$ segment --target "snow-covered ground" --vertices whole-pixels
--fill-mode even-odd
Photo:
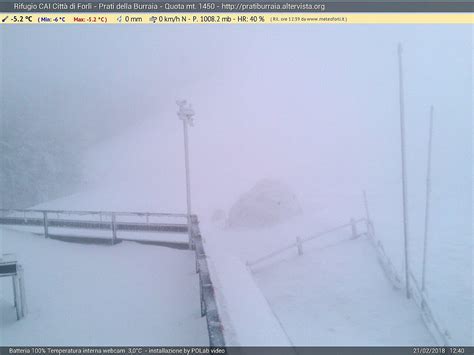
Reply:
[[[305,255],[298,257],[296,247],[251,268],[256,282],[292,343],[298,345],[385,345],[436,344],[435,340],[425,327],[419,311],[412,300],[406,301],[404,290],[395,290],[378,263],[375,250],[365,236],[356,240],[349,240],[352,232],[347,228],[304,244]],[[318,201],[309,212],[272,228],[231,230],[208,220],[203,221],[201,228],[208,244],[213,245],[228,257],[232,255],[243,263],[250,262],[295,242],[297,236],[304,238],[349,222],[350,217],[359,218],[365,215],[361,194],[336,194],[327,196],[314,196],[314,201]],[[431,260],[427,285],[427,292],[434,314],[442,327],[449,332],[451,344],[472,344],[472,315],[471,275],[468,241],[459,236],[454,240],[444,240],[444,245],[452,246],[444,250],[444,257],[450,264],[440,264]],[[370,212],[375,220],[375,232],[386,248],[390,247],[388,255],[397,267],[398,274],[402,276],[402,243],[393,243],[389,236],[401,235],[401,227],[392,219],[380,219],[380,210],[374,209]],[[419,282],[421,248],[415,249],[416,243],[412,248],[411,267]],[[457,267],[462,271],[459,275],[452,275],[443,282],[452,288],[441,287],[437,284],[446,273],[455,272]],[[383,230],[382,226],[388,226],[395,225],[394,230]],[[360,232],[365,230],[364,225],[358,225]],[[220,277],[225,278],[225,274],[217,272]],[[435,268],[439,269],[438,273],[432,272]],[[238,314],[238,303],[234,310]],[[372,200],[372,208],[376,205]]]
[[[350,240],[325,248],[308,250],[300,257],[294,255],[281,262],[256,271],[255,276],[264,293],[286,329],[294,344],[303,345],[330,345],[337,344],[342,346],[383,345],[400,345],[407,346],[436,344],[426,329],[414,304],[406,300],[402,291],[396,291],[386,278],[376,259],[373,248],[365,237],[355,240]]]
[[[426,345],[437,344],[426,328],[414,303],[406,300],[403,291],[394,289],[379,265],[375,250],[365,236],[352,241],[350,228],[332,233],[303,245],[304,256],[297,256],[297,249],[293,248],[274,257],[248,268],[244,266],[247,261],[252,261],[273,251],[295,242],[296,236],[308,237],[331,226],[313,222],[306,216],[275,227],[261,230],[232,231],[204,222],[201,229],[206,237],[209,250],[213,251],[212,259],[217,259],[216,275],[219,280],[224,279],[231,274],[236,284],[223,287],[222,303],[227,305],[226,312],[232,320],[235,336],[231,341],[262,345],[285,341],[294,345]],[[244,321],[238,319],[246,308],[242,298],[245,292],[238,297],[232,289],[240,287],[239,280],[243,277],[252,277],[266,302],[267,313],[284,333],[277,338],[264,334],[256,340],[246,336],[250,327],[255,333],[260,331],[260,324],[248,321],[255,318],[251,315]],[[225,256],[216,255],[217,249]],[[314,233],[303,232],[312,228]],[[239,259],[240,266],[234,267]],[[349,221],[341,221],[343,225]],[[231,254],[235,260],[230,260]]]
[[[208,338],[205,318],[200,317],[199,282],[194,270],[193,252],[127,242],[112,246],[69,243],[47,239],[28,233],[0,228],[0,234],[3,252],[14,252],[24,267],[28,315],[17,322],[10,279],[1,278],[0,301],[0,344],[5,345],[157,345],[208,345]]]
[[[226,196],[228,202],[213,193],[208,202],[205,195],[206,176],[196,162],[194,180],[197,193],[196,207],[224,322],[226,338],[229,344],[257,345],[337,345],[387,345],[434,344],[433,340],[423,325],[420,315],[412,302],[405,301],[403,292],[393,290],[377,262],[375,252],[364,239],[338,243],[350,234],[330,235],[311,245],[315,249],[298,258],[294,250],[254,270],[253,275],[244,264],[295,241],[296,236],[305,238],[324,230],[365,216],[361,192],[336,184],[322,191],[292,184],[302,205],[303,214],[269,228],[226,228],[221,221],[213,222],[211,216],[214,209],[230,207],[233,196],[237,196],[239,188],[233,187]],[[93,149],[87,159],[92,188],[57,200],[44,203],[34,207],[49,209],[173,212],[185,212],[184,180],[170,171],[183,171],[175,154],[154,154],[163,147],[170,149],[172,137],[179,142],[179,133],[164,124],[171,132],[160,142],[153,140],[150,132],[163,130],[162,124],[149,121],[142,124],[135,130]],[[472,283],[471,236],[463,228],[467,210],[463,207],[461,216],[445,214],[444,224],[448,230],[437,229],[429,250],[428,292],[437,317],[450,334],[453,344],[472,344]],[[377,237],[381,239],[401,275],[403,268],[402,230],[398,181],[394,181],[383,189],[375,185],[368,189],[369,206]],[[58,254],[73,255],[78,266],[89,250],[94,253],[118,250],[123,254],[120,263],[125,267],[124,260],[137,260],[146,255],[153,259],[158,273],[170,266],[152,255],[171,254],[180,256],[175,268],[189,277],[189,285],[197,286],[192,274],[193,256],[186,252],[128,243],[123,243],[112,248],[67,244],[30,237],[37,247],[53,245],[63,248]],[[411,262],[415,275],[419,276],[421,250],[419,233],[412,232]],[[184,339],[173,337],[169,338],[172,343],[206,343],[205,335],[194,340],[186,335]],[[4,333],[12,337],[20,336],[19,324],[6,322]],[[199,297],[195,288],[191,300],[194,305],[186,314],[190,317],[197,317]],[[161,240],[186,241],[185,235],[149,235]],[[32,322],[36,305],[43,302],[28,292],[33,311],[23,323]],[[115,151],[122,158],[104,167],[102,159]],[[205,334],[204,320],[197,320],[189,326],[201,335]],[[166,343],[168,332],[163,334],[139,343]],[[147,303],[147,315],[159,312],[163,303]],[[80,341],[89,337],[78,328],[78,334],[70,331],[69,336]],[[126,313],[122,303],[106,305],[111,315],[115,306]],[[158,282],[143,292],[148,295],[162,287]],[[32,279],[41,286],[41,276],[31,276],[27,273],[29,285]],[[99,255],[95,266],[100,267],[107,257]],[[112,331],[107,342],[121,341]],[[449,238],[449,227],[462,232]],[[420,213],[411,224],[419,229]],[[148,142],[142,146],[129,144],[136,141]],[[12,239],[7,236],[3,243],[8,246]],[[44,321],[46,313],[41,313],[38,323]],[[51,289],[61,282],[52,279]],[[444,262],[438,262],[435,255],[442,255]],[[176,276],[173,269],[167,280]],[[149,328],[137,338],[143,339]],[[150,277],[150,269],[142,277]],[[108,237],[109,231],[103,231],[104,237]],[[38,268],[27,265],[27,270]],[[20,248],[8,250],[17,253]],[[198,153],[204,148],[197,145]],[[455,223],[456,218],[463,223]]]
[[[361,191],[351,190],[346,186],[336,184],[325,189],[308,189],[306,185],[292,185],[299,198],[303,213],[275,226],[266,228],[226,228],[221,221],[212,222],[210,217],[216,208],[229,208],[239,189],[235,187],[226,194],[228,202],[214,193],[206,203],[206,176],[195,162],[193,179],[196,193],[196,210],[201,222],[201,228],[226,327],[225,334],[229,344],[261,345],[282,344],[365,344],[369,345],[404,344],[432,344],[433,340],[424,328],[421,318],[413,303],[405,302],[403,292],[393,290],[377,264],[375,252],[362,240],[348,242],[325,249],[311,251],[300,258],[295,257],[295,250],[251,273],[244,264],[295,241],[296,236],[305,238],[324,230],[365,216]],[[179,134],[170,125],[148,121],[142,124],[135,130],[93,149],[87,159],[92,189],[36,206],[48,209],[172,212],[182,213],[185,209],[184,180],[173,171],[184,171],[175,154],[155,155],[161,148],[170,149],[172,137],[179,143]],[[435,229],[429,251],[427,291],[432,301],[432,307],[442,326],[449,331],[453,344],[472,344],[472,268],[470,236],[463,227],[468,209],[462,207],[460,216],[444,214],[446,218],[435,220],[434,225],[439,229],[441,219],[448,230]],[[399,191],[400,183],[396,179],[383,187],[374,185],[368,189],[369,208],[377,236],[383,243],[399,274],[403,275],[403,249]],[[421,253],[419,226],[423,214],[412,212],[411,229],[411,263],[415,276],[419,277]],[[186,236],[149,234],[150,238],[162,240],[185,241]],[[321,247],[338,242],[338,235],[329,235],[315,245]],[[112,156],[114,151],[123,158],[105,166],[102,162],[103,156]],[[161,141],[152,140],[152,132],[163,130],[171,132]],[[164,252],[159,248],[130,244],[135,248],[148,252]],[[328,311],[335,305],[336,299],[341,302],[339,311]],[[462,232],[449,238],[449,228]],[[136,141],[148,142],[142,146],[128,144]],[[262,322],[262,326],[257,325],[256,318]],[[204,147],[197,145],[197,153]],[[103,231],[104,236],[108,237],[109,231]],[[127,243],[117,247],[124,249]],[[455,223],[456,218],[463,223]]]
[[[144,41],[131,40],[138,50],[127,53],[127,68],[165,68],[166,74],[156,87],[145,89],[147,114],[131,113],[133,120],[139,115],[143,121],[111,140],[91,148],[84,158],[87,189],[72,196],[42,204],[38,208],[167,212],[186,211],[182,127],[176,116],[175,99],[183,97],[192,101],[196,112],[195,126],[189,131],[193,211],[198,214],[226,327],[226,335],[230,344],[379,344],[433,344],[414,305],[404,299],[403,292],[392,290],[377,264],[375,253],[363,239],[341,243],[337,234],[329,236],[299,258],[292,252],[249,273],[244,264],[296,240],[364,216],[362,189],[366,189],[376,236],[380,239],[399,274],[403,276],[403,225],[402,221],[397,43],[402,42],[404,50],[408,195],[409,259],[412,271],[419,280],[421,272],[429,105],[436,105],[433,144],[431,214],[427,266],[427,291],[437,318],[448,331],[452,344],[473,345],[474,334],[472,204],[472,32],[470,26],[386,26],[319,27],[313,33],[307,26],[259,28],[223,28],[218,34],[209,27],[185,29],[162,36],[163,46],[144,58],[149,41],[156,41],[155,33],[142,33]],[[226,211],[262,178],[286,182],[301,203],[302,214],[271,228],[228,229],[210,220],[215,211]],[[140,250],[137,254],[159,253],[161,249],[123,243],[113,248],[87,250]],[[99,42],[104,51],[118,49],[122,44],[109,38]],[[178,62],[176,71],[157,64],[166,52],[168,62]],[[40,247],[54,242],[34,239]],[[144,91],[138,86],[134,89],[141,97]],[[117,78],[113,68],[109,77]],[[197,48],[191,56],[188,48]]]

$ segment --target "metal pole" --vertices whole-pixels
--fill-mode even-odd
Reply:
[[[357,237],[357,228],[355,220],[352,218],[351,217],[350,223],[351,227],[351,231],[352,239],[356,239]]]
[[[22,315],[21,301],[20,296],[20,291],[19,287],[18,274],[16,274],[12,276],[13,280],[14,291],[15,303],[16,310],[17,320],[21,319]]]
[[[24,276],[23,269],[21,265],[18,265],[19,284],[20,298],[22,313],[22,317],[24,317],[28,311],[27,307],[25,290],[24,281]]]
[[[47,214],[48,214],[45,210],[43,213],[43,223],[45,238],[49,238],[48,225],[48,219]]]
[[[430,114],[429,131],[428,148],[426,186],[425,214],[424,233],[423,258],[422,275],[422,291],[426,290],[425,289],[426,283],[426,266],[427,246],[429,223],[430,192],[431,194],[431,163],[432,141],[432,133],[433,125],[434,109],[431,105]]]
[[[190,179],[189,156],[188,141],[188,137],[187,122],[183,120],[184,141],[185,151],[185,159],[186,181],[187,203],[187,216],[188,232],[188,236],[189,248],[192,249],[192,240],[191,217],[191,202]]]
[[[399,94],[400,116],[401,149],[401,158],[402,180],[403,208],[403,219],[404,239],[405,277],[406,297],[410,299],[409,280],[409,261],[408,238],[408,225],[407,202],[407,185],[406,168],[405,145],[405,137],[404,96],[402,59],[402,46],[399,42],[398,47],[398,57],[399,79]]]
[[[298,253],[298,255],[303,255],[303,247],[302,242],[300,237],[296,237],[296,242]]]
[[[111,218],[112,237],[111,244],[112,242],[112,245],[116,244],[117,234],[116,217],[115,213],[112,213]]]
[[[375,233],[374,233],[372,221],[371,222],[370,215],[368,206],[368,202],[365,189],[364,191],[363,189],[364,209],[365,207],[366,219],[366,225],[367,235],[369,238],[373,238]]]

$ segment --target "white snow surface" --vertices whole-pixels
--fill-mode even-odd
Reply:
[[[302,216],[297,222],[293,221],[277,228],[255,231],[237,232],[203,224],[202,230],[210,245],[231,245],[220,259],[227,267],[220,263],[216,273],[220,284],[223,279],[229,287],[222,287],[224,302],[230,319],[237,335],[234,340],[247,345],[247,333],[257,337],[260,344],[272,344],[274,338],[262,331],[259,325],[260,313],[246,305],[247,293],[245,288],[236,296],[235,288],[240,287],[242,278],[254,278],[263,298],[275,325],[280,325],[283,331],[279,338],[295,345],[435,345],[434,340],[426,329],[415,305],[405,299],[403,291],[394,289],[378,264],[375,251],[366,237],[350,240],[350,229],[344,230],[304,244],[304,256],[298,256],[296,248],[249,268],[230,266],[240,260],[241,265],[246,260],[252,260],[294,242],[297,225],[305,222]]]
[[[226,224],[232,228],[255,228],[268,226],[272,226],[292,218],[297,215],[301,214],[301,208],[295,194],[282,182],[269,179],[265,179],[257,182],[255,186],[247,192],[243,193],[230,209]]]
[[[216,298],[221,318],[225,326],[224,331],[227,345],[232,346],[244,345],[249,346],[290,346],[292,343],[278,319],[274,313],[271,306],[261,292],[253,277],[242,260],[235,256],[224,244],[220,243],[218,238],[206,238],[205,249],[210,256],[209,263],[216,292]]]
[[[354,241],[350,240],[318,250],[307,250],[303,256],[294,256],[275,265],[259,270],[255,275],[261,287],[295,343],[299,345],[328,345],[337,344],[342,346],[385,345],[436,345],[426,329],[414,304],[406,300],[402,291],[393,289],[376,260],[373,249],[368,240],[363,237]]]
[[[258,96],[247,97],[249,104],[244,105],[232,99],[255,85],[255,79],[228,87],[225,80],[207,81],[179,90],[179,95],[188,94],[196,109],[196,125],[190,130],[192,210],[198,214],[223,315],[226,334],[231,343],[248,344],[330,344],[429,344],[433,342],[412,303],[405,301],[403,292],[392,290],[377,265],[375,253],[363,239],[339,243],[349,232],[319,241],[300,258],[294,250],[255,269],[253,275],[242,265],[295,241],[295,237],[305,237],[364,216],[361,190],[366,189],[375,232],[399,273],[403,275],[403,242],[397,77],[393,73],[387,78],[387,66],[396,67],[394,45],[383,42],[382,49],[386,55],[372,58],[362,53],[348,68],[337,63],[337,70],[344,69],[342,75],[357,73],[353,83],[369,81],[370,90],[359,90],[349,82],[319,91],[321,104],[327,104],[326,115],[308,116],[301,108],[302,101],[314,102],[314,94],[307,90],[296,93],[291,101],[269,97],[261,103]],[[427,109],[433,101],[431,94],[424,98],[426,77],[438,81],[431,86],[439,99],[433,145],[432,201],[427,266],[427,291],[437,318],[449,333],[452,344],[472,345],[474,337],[472,226],[472,121],[462,99],[448,103],[441,100],[449,94],[454,98],[470,91],[446,80],[461,76],[442,71],[435,77],[423,63],[439,59],[440,67],[458,68],[451,63],[458,58],[456,49],[430,52],[421,48],[444,47],[437,42],[426,43],[427,36],[414,36],[415,29],[407,27],[404,39],[410,43],[407,60],[410,77],[407,98],[409,261],[414,274],[419,280],[421,273],[425,187]],[[85,159],[89,190],[42,204],[38,208],[165,212],[186,212],[182,127],[176,119],[174,100],[169,104],[156,115],[112,140],[91,148]],[[285,182],[297,196],[303,213],[277,225],[254,229],[231,230],[211,221],[212,212],[219,209],[229,212],[233,203],[263,177]],[[347,105],[336,105],[338,94],[353,98]],[[367,76],[363,66],[375,66],[376,75]],[[376,103],[367,92],[384,92]],[[258,326],[259,318],[265,319],[265,328]],[[150,247],[131,244],[148,252]],[[351,54],[361,53],[357,44]]]
[[[200,315],[198,279],[195,274],[193,252],[127,242],[112,246],[70,243],[48,239],[33,234],[0,228],[3,251],[15,253],[24,268],[28,315],[17,322],[10,278],[0,278],[0,345],[53,345],[60,346],[83,345],[208,345],[206,322]]]

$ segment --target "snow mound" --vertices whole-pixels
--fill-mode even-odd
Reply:
[[[241,228],[239,227],[254,228],[272,226],[285,221],[297,215],[301,214],[301,207],[294,193],[284,183],[274,180],[265,179],[260,181],[250,190],[242,195],[236,203],[231,207],[227,221],[227,226],[231,228]]]

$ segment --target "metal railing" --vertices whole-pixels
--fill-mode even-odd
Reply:
[[[91,211],[53,210],[27,209],[0,209],[0,225],[40,227],[45,237],[48,238],[53,236],[50,231],[50,228],[58,228],[100,230],[98,231],[110,230],[110,242],[114,244],[121,240],[117,235],[118,231],[151,232],[188,233],[187,214],[169,213],[135,212]],[[171,219],[171,221],[164,222],[163,219]],[[177,219],[184,219],[181,221],[174,221]]]
[[[428,297],[426,293],[419,285],[411,270],[408,270],[407,274],[410,280],[408,293],[412,296],[421,314],[426,327],[438,344],[444,346],[450,346],[450,341],[448,331],[443,328],[433,312],[428,300]],[[370,217],[367,197],[364,190],[363,196],[366,215],[367,231],[368,231],[367,235],[375,249],[381,266],[387,277],[391,282],[394,288],[400,289],[403,288],[402,278],[399,275],[395,267],[388,256],[385,252],[382,242],[376,237],[374,226]]]
[[[193,215],[192,220],[192,236],[195,253],[196,271],[199,275],[199,287],[200,293],[201,315],[202,317],[206,316],[208,332],[209,336],[210,346],[225,346],[225,340],[223,332],[223,327],[218,310],[214,287],[208,266],[207,259],[199,228],[199,223],[196,216]]]
[[[296,237],[295,242],[284,246],[278,249],[277,249],[266,255],[257,259],[255,259],[246,263],[249,268],[257,264],[270,259],[285,252],[294,248],[296,248],[298,255],[303,255],[303,244],[307,242],[311,241],[330,234],[337,231],[345,229],[350,228],[351,234],[351,239],[354,239],[360,236],[368,234],[365,232],[359,233],[357,227],[358,223],[365,222],[365,218],[359,219],[351,219],[348,223],[323,231],[311,236],[304,238]]]
[[[168,231],[188,234],[187,214],[163,213],[134,212],[88,211],[40,210],[0,209],[0,225],[35,226],[43,227],[45,237],[51,236],[49,227],[57,227],[101,230],[106,229],[111,230],[111,240],[114,245],[118,239],[117,230],[150,231],[158,232]],[[191,242],[188,249],[194,249],[195,253],[196,271],[199,275],[199,287],[201,310],[201,316],[206,316],[209,336],[210,346],[225,346],[225,341],[223,333],[223,327],[218,310],[214,289],[207,262],[207,257],[204,249],[200,232],[198,219],[196,215],[191,215]],[[185,218],[184,222],[179,224],[163,223],[153,223],[149,221],[153,217]],[[147,219],[144,223],[127,221],[118,221],[117,217],[143,217]],[[89,219],[63,219],[59,216],[89,216]],[[90,220],[91,215],[96,216],[97,220]],[[104,217],[109,217],[111,220],[103,221]],[[35,213],[40,216],[30,216]],[[56,213],[56,218],[50,217]]]

